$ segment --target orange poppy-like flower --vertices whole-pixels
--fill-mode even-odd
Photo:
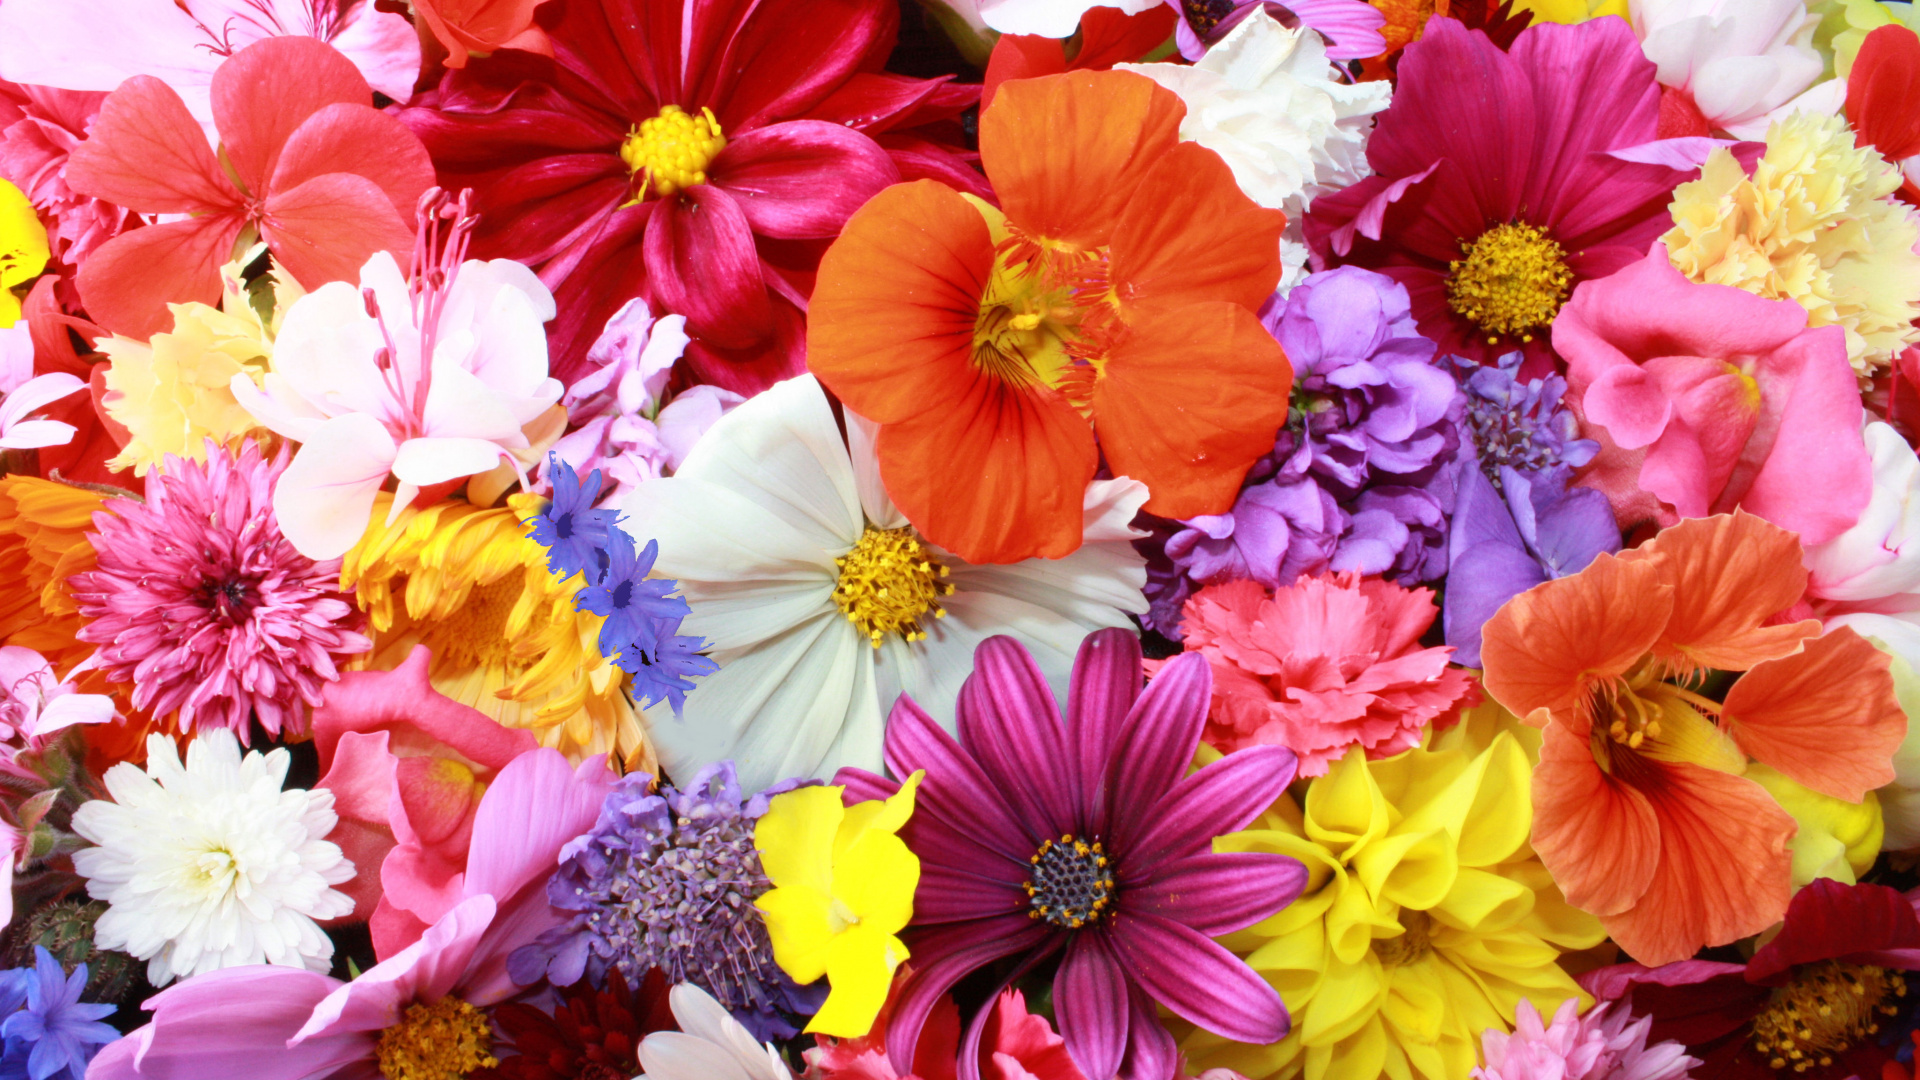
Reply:
[[[1822,634],[1818,620],[1766,625],[1802,598],[1807,580],[1796,535],[1747,513],[1683,520],[1638,549],[1599,557],[1579,574],[1542,584],[1509,602],[1485,625],[1484,686],[1501,704],[1546,732],[1533,782],[1533,845],[1569,901],[1599,917],[1613,939],[1642,964],[1661,965],[1760,931],[1783,918],[1790,896],[1790,841],[1797,824],[1761,786],[1741,775],[1753,758],[1809,788],[1853,803],[1893,778],[1891,759],[1907,725],[1893,692],[1887,657],[1846,628]],[[1719,702],[1707,695],[1740,671]]]
[[[1147,511],[1178,519],[1227,510],[1249,465],[1272,448],[1293,376],[1284,354],[1253,313],[1278,284],[1281,213],[1259,207],[1242,194],[1217,153],[1177,139],[1185,107],[1176,95],[1131,72],[1078,72],[1004,83],[980,123],[981,158],[1001,208],[927,179],[887,188],[856,213],[822,261],[809,312],[808,366],[850,409],[880,424],[877,448],[882,477],[896,505],[928,539],[975,564],[1067,555],[1081,545],[1082,497],[1103,453],[1112,471],[1148,485]]]

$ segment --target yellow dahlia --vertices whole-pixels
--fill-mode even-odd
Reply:
[[[527,523],[544,505],[536,495],[512,495],[504,507],[483,509],[463,500],[444,501],[426,509],[407,508],[387,525],[392,496],[381,492],[365,535],[343,560],[342,584],[368,614],[375,646],[365,666],[390,670],[403,662],[417,643],[431,649],[430,679],[436,691],[490,715],[504,726],[531,730],[541,742],[577,760],[610,753],[628,770],[656,771],[653,752],[624,686],[625,675],[601,654],[596,640],[604,618],[575,609],[574,600],[585,579],[579,575],[563,580],[548,572],[545,549],[527,537]]]
[[[1286,795],[1251,829],[1216,840],[1216,851],[1274,851],[1302,860],[1311,875],[1302,896],[1275,916],[1222,941],[1279,990],[1294,1020],[1289,1037],[1269,1046],[1238,1045],[1194,1028],[1180,1041],[1193,1071],[1224,1066],[1256,1080],[1291,1078],[1459,1080],[1473,1069],[1482,1031],[1509,1028],[1522,999],[1547,1014],[1568,998],[1589,999],[1557,962],[1563,952],[1592,948],[1605,938],[1597,919],[1567,905],[1529,845],[1531,762],[1512,722],[1470,716],[1469,721],[1405,754],[1371,763],[1356,749],[1307,785],[1303,805]]]
[[[1676,226],[1663,237],[1674,265],[1695,282],[1731,285],[1768,299],[1791,299],[1808,310],[1811,326],[1839,325],[1845,330],[1850,361],[1864,377],[1920,338],[1913,322],[1920,312],[1920,256],[1914,250],[1920,231],[1908,207],[1888,197],[1902,185],[1902,173],[1870,147],[1854,147],[1854,134],[1840,117],[1798,113],[1769,127],[1765,151],[1751,179],[1725,148],[1712,152],[1699,179],[1679,186],[1670,208]]]

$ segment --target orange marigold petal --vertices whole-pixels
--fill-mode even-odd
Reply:
[[[981,162],[1010,221],[1027,234],[1088,249],[1109,244],[1123,209],[1159,159],[1178,144],[1178,129],[1187,109],[1178,96],[1143,76],[1123,71],[1075,71],[1003,83],[980,121]]]
[[[1602,770],[1596,762],[1588,739],[1559,723],[1546,728],[1532,784],[1534,805],[1533,846],[1571,904],[1597,914],[1614,914],[1630,909],[1640,899],[1654,873],[1660,850],[1659,825],[1646,796]]]
[[[1795,822],[1760,786],[1745,778],[1685,763],[1656,763],[1625,752],[1615,752],[1616,771],[1643,793],[1658,820],[1661,849],[1657,866],[1639,902],[1628,911],[1601,917],[1612,938],[1638,962],[1652,967],[1689,958],[1702,947],[1722,945],[1763,930],[1783,918],[1791,894],[1791,858],[1786,846],[1798,827]]]
[[[1859,803],[1867,792],[1893,781],[1892,755],[1906,736],[1907,719],[1894,695],[1889,658],[1850,629],[1842,627],[1806,642],[1804,650],[1788,657],[1760,662],[1733,684],[1726,698],[1722,718],[1744,751],[1801,784],[1840,799]]]
[[[1485,689],[1517,716],[1528,717],[1542,707],[1568,721],[1585,716],[1584,707],[1592,687],[1628,672],[1658,640],[1671,615],[1673,591],[1653,559],[1630,561],[1603,554],[1579,574],[1543,583],[1510,600],[1484,625],[1482,655]]]
[[[1141,186],[1124,211],[1112,239],[1109,274],[1123,309],[1135,304],[1159,304],[1168,308],[1224,299],[1256,311],[1272,294],[1280,278],[1279,244],[1286,214],[1259,206],[1242,193],[1226,163],[1213,151],[1194,143],[1182,143],[1165,153],[1141,181]]]
[[[822,259],[809,309],[808,366],[824,384],[859,415],[886,425],[908,419],[933,408],[946,409],[976,375],[971,349],[982,297],[994,261],[993,240],[979,211],[953,190],[931,179],[888,187],[857,211]]]
[[[1092,397],[1094,426],[1113,472],[1145,482],[1151,494],[1146,509],[1164,517],[1185,518],[1230,510],[1248,467],[1272,449],[1278,428],[1285,421],[1293,373],[1282,349],[1249,310],[1236,304],[1218,301],[1171,310],[1156,308],[1135,312],[1135,322],[1107,352],[1103,375],[1096,381]]]
[[[882,479],[896,506],[928,539],[973,563],[1010,563],[1033,557],[1059,558],[1077,549],[1082,542],[1084,493],[1098,465],[1098,455],[1089,425],[1058,392],[1040,386],[1020,391],[981,373],[955,394],[917,420],[882,426],[877,442]]]
[[[1655,651],[1685,670],[1705,668],[1743,672],[1761,661],[1795,653],[1803,640],[1819,632],[1818,622],[1809,621],[1779,626],[1761,625],[1803,598],[1808,579],[1796,534],[1739,509],[1732,514],[1683,520],[1621,558],[1631,561],[1643,559],[1663,563],[1665,577],[1674,587],[1673,616]]]

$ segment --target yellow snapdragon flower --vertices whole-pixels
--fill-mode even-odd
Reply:
[[[832,989],[806,1031],[846,1038],[868,1035],[884,1003],[895,969],[909,953],[897,935],[910,922],[920,862],[896,834],[913,813],[915,792],[924,772],[915,772],[892,798],[843,805],[843,786],[808,786],[775,796],[755,828],[755,842],[772,889],[754,901],[766,920],[776,963],[802,986],[827,976]]]
[[[36,277],[43,271],[50,256],[47,234],[31,203],[17,186],[0,179],[0,329],[12,327],[21,317],[21,302],[12,290]]]

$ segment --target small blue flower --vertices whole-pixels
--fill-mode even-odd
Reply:
[[[548,509],[531,521],[531,538],[548,548],[549,569],[565,578],[577,573],[585,573],[590,581],[596,580],[606,569],[610,534],[618,516],[617,511],[593,509],[603,484],[600,470],[593,470],[583,482],[569,464],[549,454],[549,471],[553,493]]]
[[[710,674],[718,670],[718,664],[700,652],[710,646],[703,638],[678,635],[680,619],[651,620],[652,625],[645,636],[634,640],[621,650],[614,662],[622,670],[634,676],[633,694],[645,706],[651,706],[664,699],[669,701],[677,717],[683,710],[685,694],[696,688],[689,679]]]
[[[5,1037],[6,1053],[0,1061],[0,1076],[8,1080],[81,1080],[98,1048],[119,1038],[119,1032],[100,1020],[116,1011],[113,1005],[79,1003],[88,978],[88,967],[81,963],[70,976],[45,948],[36,946],[36,967],[31,972],[20,968],[3,974],[24,982],[25,1002],[0,1024],[0,1035]],[[7,990],[0,990],[0,1006],[16,999],[10,991],[18,984],[10,982]]]
[[[579,608],[607,618],[599,637],[600,650],[611,657],[637,641],[652,641],[655,635],[649,620],[668,620],[676,623],[691,611],[685,600],[671,595],[679,586],[674,580],[648,578],[658,552],[657,541],[649,541],[644,550],[637,551],[633,539],[620,529],[611,529],[608,536],[606,572],[599,582],[582,590],[576,602]]]

